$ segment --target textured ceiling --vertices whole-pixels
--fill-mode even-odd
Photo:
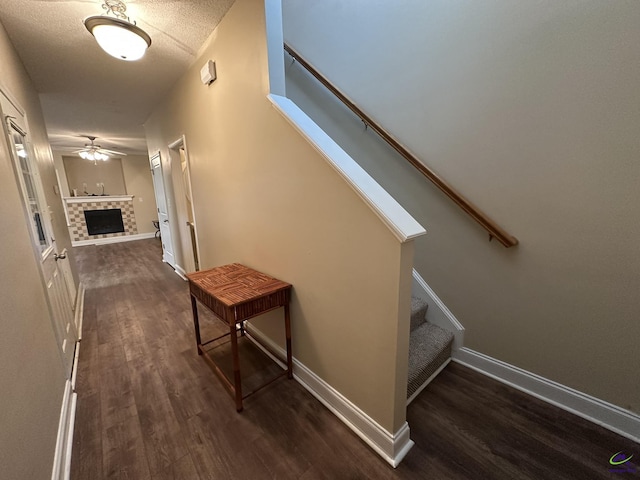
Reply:
[[[143,124],[155,105],[194,60],[199,49],[230,7],[234,0],[125,0],[128,16],[150,35],[152,43],[144,58],[137,62],[120,61],[104,53],[84,26],[83,21],[86,17],[103,13],[102,0],[0,0],[0,19],[20,56],[40,96],[52,149],[64,150],[81,148],[85,142],[81,135],[92,135],[98,137],[97,143],[106,148],[112,148],[129,153],[146,153]]]

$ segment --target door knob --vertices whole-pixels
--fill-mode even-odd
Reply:
[[[162,222],[167,223],[169,223],[169,221],[170,220],[166,219]]]
[[[54,260],[56,261],[67,258],[66,257],[66,254],[62,254],[54,253]]]

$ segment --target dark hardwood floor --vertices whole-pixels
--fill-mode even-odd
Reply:
[[[640,457],[640,445],[453,363],[408,407],[408,420],[415,445],[398,469],[391,468],[301,386],[283,378],[246,400],[244,413],[236,413],[232,399],[196,351],[187,284],[162,262],[158,239],[75,248],[86,292],[84,321],[77,380],[78,401],[72,461],[73,480],[96,479],[305,479],[573,479],[640,478],[640,473],[609,473],[609,457],[622,450]],[[264,364],[247,349],[244,370],[260,376]],[[212,333],[220,327],[201,310],[203,328]],[[293,317],[293,342],[295,355],[295,321]]]

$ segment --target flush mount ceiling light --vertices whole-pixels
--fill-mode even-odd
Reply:
[[[101,48],[110,55],[121,60],[132,61],[138,60],[143,57],[147,49],[151,44],[151,39],[147,33],[135,25],[125,13],[127,6],[120,0],[105,0],[102,8],[106,11],[106,15],[91,16],[84,20],[85,26],[94,37]]]

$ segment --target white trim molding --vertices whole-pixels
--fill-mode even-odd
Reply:
[[[130,235],[124,235],[120,236],[97,239],[82,240],[76,241],[72,241],[72,247],[91,245],[97,245],[117,243],[124,242],[132,241],[144,239],[155,238],[155,232],[148,232],[150,233],[145,233]]]
[[[77,399],[77,394],[72,390],[71,380],[66,380],[61,409],[54,459],[52,470],[52,480],[68,480],[70,477],[71,456],[73,443],[73,437]]]
[[[306,114],[293,102],[289,99],[278,95],[270,94],[268,98],[276,109],[325,159],[328,163],[362,199],[390,230],[399,241],[403,243],[425,234],[425,229],[385,190]]]
[[[429,306],[427,310],[426,318],[428,322],[438,326],[454,334],[453,351],[463,347],[464,343],[464,327],[429,286],[417,271],[413,268],[413,277],[412,294],[422,299],[427,302]]]
[[[64,200],[67,204],[77,203],[98,202],[132,201],[135,195],[103,195],[105,196],[97,195],[92,196],[65,197]]]
[[[364,201],[398,239],[402,243],[426,234],[425,229],[385,190],[325,132],[291,100],[285,97],[286,93],[283,48],[282,11],[282,0],[265,0],[265,9],[267,36],[269,89],[268,99],[274,107],[310,144]]]
[[[82,338],[82,332],[84,312],[85,287],[82,281],[80,281],[78,287],[76,296],[74,324],[76,327],[77,340],[80,341]]]
[[[174,269],[175,273],[179,276],[184,280],[187,281],[186,273],[187,273],[184,269],[184,268],[177,264],[176,265]],[[167,262],[165,261],[165,263],[169,263]]]
[[[636,442],[640,442],[640,416],[634,413],[561,384],[470,349],[462,348],[453,353],[453,360],[457,362],[514,388],[560,408]]]
[[[353,403],[298,360],[293,357],[293,373],[296,380],[335,415],[390,465],[396,468],[415,443],[410,438],[410,431],[407,421],[393,434],[385,429]],[[285,358],[285,350],[274,342],[253,325],[247,324],[247,331],[251,340],[268,355],[284,367],[281,358]],[[276,353],[280,358],[275,357],[271,352]],[[261,343],[268,348],[263,347]]]
[[[71,387],[74,392],[76,391],[76,387],[77,375],[79,359],[79,353],[81,342],[77,340],[75,344],[74,355],[74,359],[72,367],[72,371],[70,380],[71,382]]]

